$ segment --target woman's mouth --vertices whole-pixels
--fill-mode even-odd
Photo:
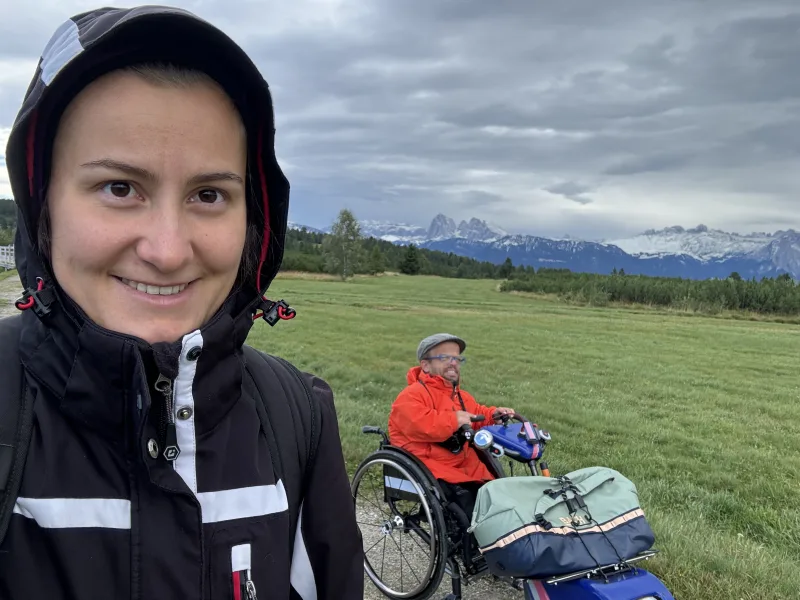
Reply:
[[[178,284],[166,286],[160,286],[148,284],[120,277],[117,277],[121,282],[136,290],[150,295],[159,296],[168,296],[178,294],[187,288],[188,283]]]

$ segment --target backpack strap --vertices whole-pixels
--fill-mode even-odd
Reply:
[[[305,491],[308,474],[315,458],[320,436],[320,408],[307,381],[292,364],[280,358],[267,354],[245,345],[243,349],[245,358],[245,368],[250,377],[245,377],[245,385],[255,384],[255,405],[273,457],[273,465],[286,491],[290,517],[290,531],[295,532]],[[291,541],[293,548],[294,538],[292,534]]]
[[[0,393],[0,545],[7,531],[20,486],[32,430],[32,403],[23,379],[23,373],[19,353],[19,342],[22,329],[22,315],[16,315],[12,317],[0,318]]]

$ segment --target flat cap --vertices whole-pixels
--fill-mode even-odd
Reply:
[[[442,343],[452,341],[458,344],[462,353],[466,347],[466,342],[457,336],[446,333],[438,333],[427,337],[420,342],[417,352],[417,357],[420,362],[429,350]]]

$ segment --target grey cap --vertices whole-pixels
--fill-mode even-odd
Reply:
[[[446,333],[439,333],[427,337],[420,342],[417,352],[417,357],[420,362],[429,350],[442,343],[452,341],[458,343],[461,353],[466,349],[466,342],[462,339],[454,335]]]

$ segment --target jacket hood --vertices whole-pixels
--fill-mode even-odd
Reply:
[[[48,294],[50,301],[59,296],[50,265],[36,242],[40,215],[48,183],[53,139],[61,114],[78,92],[96,78],[115,69],[143,61],[170,62],[204,71],[217,81],[232,99],[245,124],[248,141],[248,221],[258,232],[258,269],[246,277],[241,289],[232,294],[221,311],[237,321],[250,320],[263,302],[262,297],[280,268],[288,215],[289,185],[277,162],[274,149],[275,132],[272,99],[268,86],[258,69],[239,46],[220,30],[186,10],[162,6],[145,6],[130,9],[102,8],[73,16],[58,28],[45,48],[8,139],[6,158],[14,198],[18,208],[18,222],[15,250],[19,275],[25,289],[31,291],[53,285],[57,290]]]
[[[407,383],[410,385],[416,383],[420,379],[420,375],[423,374],[422,370],[420,366],[414,366],[409,369],[407,373]]]

